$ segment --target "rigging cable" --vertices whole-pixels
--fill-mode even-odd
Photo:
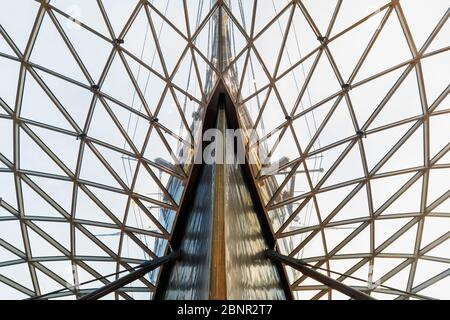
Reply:
[[[251,48],[250,50],[249,48],[249,59],[248,63],[250,64],[250,69],[253,81],[254,93],[257,93],[258,89],[257,88],[255,70],[253,62],[252,56],[250,53]],[[246,21],[242,0],[239,0],[239,7],[240,15],[242,20],[242,24],[244,28],[244,30],[247,30]],[[260,112],[261,109],[261,103],[260,98],[258,93],[256,96],[256,101],[257,107]],[[264,119],[261,118],[261,129],[264,135],[266,134],[265,124],[264,123]],[[267,143],[268,142],[264,141],[264,147],[268,149]],[[248,77],[247,82],[251,83],[251,81]],[[249,83],[249,87],[252,87],[251,86]]]
[[[132,176],[133,170],[131,164],[132,159],[128,158],[122,158],[122,163],[124,171],[126,177],[127,185],[131,184],[129,183]],[[131,209],[133,213],[136,225],[139,228],[144,229],[144,222],[142,216],[142,214],[138,214],[134,205],[134,203],[131,203],[132,208]],[[149,29],[149,23],[146,23],[146,30],[144,35],[144,39],[140,55],[140,59],[142,62],[147,42]],[[136,137],[138,124],[140,119],[138,115],[134,127],[131,140],[134,141]],[[152,73],[150,71],[146,80],[143,96],[145,96],[148,89],[149,84]],[[128,135],[131,130],[132,112],[130,111],[126,131]],[[149,246],[147,236],[139,234],[138,233],[138,237],[141,241],[143,236],[144,243],[147,247]],[[141,76],[142,65],[138,63],[137,80],[137,84]],[[131,106],[133,110],[135,106],[136,97],[137,93],[134,89]],[[153,52],[152,58],[150,66],[153,68],[154,63],[156,58],[156,47]],[[159,40],[161,36],[162,30],[165,22],[164,20],[158,31],[157,39]],[[148,256],[146,252],[142,249],[144,259],[148,260]],[[127,244],[127,250],[129,255],[129,239],[128,235],[126,240]],[[169,2],[167,2],[164,12],[164,15],[166,15],[168,8]],[[143,107],[142,101],[139,108],[139,112],[141,112]],[[125,139],[123,149],[124,149],[128,146]],[[131,151],[131,147],[127,147],[127,151]],[[128,166],[128,170],[127,171],[126,161]],[[128,171],[129,170],[130,177],[129,178]],[[150,279],[150,273],[149,276]]]
[[[316,170],[321,168],[323,163],[323,155],[321,152],[319,159],[319,161],[317,157],[314,157],[314,161],[312,177],[315,185],[319,181],[320,172],[316,171]],[[302,224],[305,225],[310,225],[314,206],[314,204],[308,203],[306,209],[306,214]],[[300,60],[302,59],[302,55],[296,28],[294,23],[290,22],[292,27],[295,41]],[[312,110],[311,113],[313,127],[316,133],[318,131],[317,122],[315,117],[314,110]],[[291,73],[293,77],[297,91],[300,92],[300,86],[296,75],[293,69]],[[312,131],[306,115],[305,116],[305,120],[308,132],[311,140],[313,136]],[[292,70],[293,65],[289,51],[289,50],[286,46],[286,54],[289,64]],[[306,89],[307,97],[310,106],[312,106],[312,101],[309,87],[308,85]],[[301,63],[301,69],[303,74],[303,78],[306,79],[306,73],[304,63]],[[282,38],[283,36],[283,32],[280,21],[278,17],[277,22]],[[272,5],[277,16],[278,13],[274,0],[272,0]],[[320,149],[321,145],[319,137],[317,139],[318,148]],[[306,236],[300,235],[300,244]],[[305,110],[302,100],[300,104],[303,111]],[[303,257],[303,253],[304,249],[301,249],[301,257]],[[295,10],[295,4],[292,10]],[[313,144],[313,151],[315,148]]]

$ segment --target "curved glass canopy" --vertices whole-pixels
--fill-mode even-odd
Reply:
[[[194,143],[211,95],[220,82],[224,83],[235,104],[243,132],[257,131],[258,142],[266,147],[270,164],[278,164],[273,171],[257,164],[251,167],[280,252],[303,260],[329,276],[381,299],[448,299],[450,282],[450,108],[449,101],[450,47],[449,1],[385,0],[203,1],[76,0],[2,1],[0,17],[0,299],[43,298],[76,298],[117,278],[143,262],[165,254],[191,169]],[[301,299],[337,299],[345,297],[286,266],[294,297]],[[118,299],[151,299],[158,282],[158,270],[106,297]]]

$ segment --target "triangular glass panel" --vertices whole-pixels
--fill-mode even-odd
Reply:
[[[160,58],[158,54],[157,47],[153,37],[150,25],[144,7],[139,12],[132,24],[125,37],[123,47],[131,53],[136,58],[144,62],[146,66],[155,70],[162,75],[163,71]],[[161,35],[161,29],[157,30],[158,35]]]
[[[289,29],[288,23],[290,14],[293,9],[287,10],[258,37],[254,43],[254,47],[261,57],[270,75],[274,75],[276,65],[278,61],[281,56],[281,52],[284,48],[283,43],[284,35]]]
[[[9,4],[7,8],[6,7],[0,11],[0,18],[2,26],[6,31],[21,51],[24,52],[29,39],[30,34],[32,30],[34,22],[36,19],[37,15],[40,5],[38,2],[26,3],[26,10],[24,10],[24,3],[21,1],[16,1]],[[20,17],[22,23],[18,24],[17,22],[17,17]]]
[[[36,81],[31,74],[27,72],[20,117],[36,121],[68,130],[73,130],[73,129],[69,122],[63,115],[54,103],[40,85]]]
[[[138,0],[125,1],[115,0],[103,0],[102,3],[104,7],[110,23],[114,31],[116,37],[119,37],[122,33],[124,29],[132,14],[137,7],[141,5]]]
[[[50,69],[63,75],[80,82],[88,84],[88,82],[77,62],[62,37],[55,25],[47,13],[44,18],[37,37],[32,53],[30,57],[30,61],[37,64]],[[51,43],[52,50],[48,50],[49,43]]]
[[[362,80],[381,72],[406,61],[413,58],[398,18],[396,14],[391,14],[389,17],[364,62],[355,80],[356,81]],[[351,2],[357,2],[359,1],[353,0]]]
[[[14,108],[16,97],[19,76],[20,64],[12,60],[7,59],[3,58],[0,58],[0,69],[2,73],[2,78],[8,81],[2,81],[2,85],[0,87],[0,97],[10,108]],[[0,41],[2,39],[0,36]]]
[[[96,182],[108,186],[113,187],[120,188],[120,185],[107,168],[104,163],[102,163],[96,154],[92,151],[90,147],[86,146],[84,149],[83,158],[80,175],[80,178],[85,180],[90,181]]]
[[[96,31],[100,33],[104,36],[110,36],[108,29],[99,6],[97,2],[81,0],[71,0],[69,5],[66,0],[52,0],[51,5],[57,8],[76,20],[92,28]],[[76,30],[81,28],[79,24],[75,22],[66,21],[67,27]]]
[[[25,183],[22,183],[22,193],[24,204],[24,214],[27,216],[50,217],[62,218],[62,214],[58,211],[51,205],[40,195],[34,190]]]
[[[382,215],[392,214],[411,213],[416,213],[421,212],[421,195],[423,186],[422,185],[422,179],[419,179],[410,187],[382,212]]]
[[[59,175],[65,175],[64,171],[56,164],[53,160],[25,131],[21,130],[20,133],[21,145],[20,143],[21,161],[21,168],[23,169]]]
[[[364,186],[355,194],[351,198],[339,211],[330,221],[331,223],[333,222],[342,221],[361,218],[369,218],[370,215],[368,202],[367,191],[366,187]]]
[[[28,235],[31,247],[31,252],[33,257],[35,258],[37,257],[62,256],[63,254],[51,244],[40,235],[34,231],[34,230],[29,227],[27,228],[28,232]]]

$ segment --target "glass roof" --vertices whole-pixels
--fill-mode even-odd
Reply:
[[[17,299],[34,297],[74,299],[113,280],[140,263],[165,254],[191,168],[192,149],[212,92],[222,80],[235,103],[243,130],[256,129],[258,140],[267,149],[270,163],[279,165],[275,171],[256,165],[252,167],[280,251],[309,263],[328,275],[381,299],[449,299],[450,249],[450,107],[449,102],[450,46],[449,1],[386,0],[272,1],[230,0],[226,1],[18,0],[1,2],[0,25],[0,299]],[[294,296],[299,299],[340,299],[345,297],[287,267]],[[158,270],[105,298],[130,299],[150,299],[158,281]],[[226,42],[219,43],[218,29],[224,30]]]

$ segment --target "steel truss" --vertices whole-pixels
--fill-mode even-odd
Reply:
[[[131,240],[150,260],[159,258],[146,240],[171,242],[172,232],[155,213],[155,209],[173,212],[177,220],[180,203],[161,176],[166,175],[187,185],[193,165],[179,164],[179,143],[192,149],[195,134],[183,101],[195,103],[200,111],[207,106],[215,87],[221,82],[226,84],[237,108],[245,108],[257,99],[260,103],[258,113],[252,115],[251,128],[260,129],[271,109],[272,97],[279,106],[284,121],[259,137],[258,143],[269,143],[274,136],[279,140],[270,146],[269,155],[275,154],[288,136],[298,155],[273,173],[286,172],[273,193],[266,196],[265,213],[270,222],[272,213],[290,206],[295,208],[280,225],[272,225],[272,231],[281,248],[286,239],[294,243],[285,254],[328,270],[327,276],[331,277],[335,261],[351,262],[336,280],[346,283],[349,276],[365,271],[368,283],[385,283],[406,271],[407,277],[401,288],[406,294],[379,287],[365,290],[370,295],[387,294],[396,299],[407,299],[448,278],[450,257],[432,254],[433,249],[447,247],[450,231],[434,235],[431,242],[423,243],[424,228],[429,218],[438,218],[448,224],[450,190],[445,186],[433,185],[432,172],[448,176],[450,140],[433,153],[432,124],[435,119],[448,119],[448,84],[434,100],[430,100],[428,89],[430,79],[424,72],[424,64],[434,58],[448,55],[450,45],[430,50],[436,38],[448,30],[449,7],[444,11],[422,46],[416,40],[401,0],[386,1],[375,11],[363,16],[339,32],[333,29],[344,5],[342,0],[337,0],[325,30],[321,28],[306,1],[292,0],[280,5],[262,27],[257,27],[259,12],[265,4],[255,0],[246,15],[251,21],[244,20],[241,1],[213,1],[204,14],[197,16],[197,25],[192,25],[192,5],[182,0],[185,27],[167,17],[162,8],[150,1],[137,1],[121,29],[114,28],[107,0],[96,0],[99,16],[107,30],[106,34],[73,17],[54,1],[43,0],[32,2],[38,9],[24,49],[20,47],[8,29],[0,23],[0,34],[10,52],[0,52],[0,60],[12,62],[19,67],[14,104],[0,98],[0,119],[12,124],[12,158],[0,149],[0,175],[12,177],[10,188],[14,189],[15,201],[11,202],[0,194],[0,207],[6,214],[0,215],[0,223],[18,222],[23,248],[0,236],[0,247],[17,258],[0,261],[0,282],[16,290],[25,297],[42,296],[42,274],[65,290],[51,298],[70,296],[78,298],[90,291],[75,285],[81,272],[92,278],[101,278],[99,286],[110,284],[112,280],[103,279],[104,272],[92,266],[91,262],[113,262],[116,272],[144,262],[144,258],[126,257],[126,243]],[[398,22],[410,52],[409,59],[364,78],[357,78],[392,18]],[[79,80],[33,61],[33,54],[45,19],[51,22],[70,55],[64,58],[75,62],[85,79]],[[244,42],[229,61],[217,63],[203,47],[210,45],[202,40],[202,35],[208,31],[217,12],[227,17],[227,23]],[[374,31],[348,78],[344,78],[332,45],[362,27],[375,16],[381,17],[379,25]],[[373,127],[373,125],[411,74],[415,75],[422,113]],[[97,81],[92,74],[64,25],[69,21],[76,23],[82,30],[109,47],[109,54]],[[28,81],[35,82],[68,125],[59,126],[22,116]],[[371,113],[363,123],[357,116],[358,109],[353,102],[353,92],[396,73],[400,74],[379,103],[371,101]],[[140,14],[144,14],[160,68],[156,68],[127,47],[128,36]],[[304,19],[318,44],[287,67],[283,67],[288,41],[298,17]],[[47,84],[47,77],[58,79],[67,85],[90,94],[90,102],[83,124],[75,120],[71,109],[60,100],[59,92]],[[305,107],[304,103],[319,65],[323,61],[328,63],[340,87],[336,91]],[[414,156],[424,160],[421,165],[382,172],[383,166],[396,156],[416,132],[422,135],[422,152]],[[342,105],[346,106],[355,133],[324,145],[320,143],[321,135]],[[103,89],[115,62],[123,67],[123,81],[130,85],[141,108],[121,100]],[[22,142],[24,137],[36,144],[62,174],[23,167]],[[404,126],[409,127],[373,166],[369,165],[368,139],[380,133],[393,131]],[[94,114],[99,108],[107,112],[109,124],[117,129],[127,146],[122,148],[90,134],[95,125]],[[308,284],[307,278],[286,267],[292,276],[291,290],[302,298],[302,293],[309,292],[312,299],[333,298],[333,290],[320,284]],[[59,156],[59,151],[45,141],[39,130],[71,138],[78,151],[75,166],[71,166]],[[333,184],[327,183],[355,147],[358,151],[364,175]],[[81,177],[87,152],[91,153],[115,181],[115,186]],[[282,43],[277,51],[274,67],[270,67],[257,43],[272,29],[280,27]],[[418,183],[420,184],[420,207],[414,212],[383,213]],[[27,214],[24,187],[32,190],[61,216],[40,216]],[[360,192],[365,192],[369,214],[363,217],[338,220],[334,219]],[[184,50],[169,65],[167,48],[161,44],[160,25],[164,25],[184,42]],[[294,103],[287,103],[281,89],[282,81],[309,63],[304,80],[295,92]],[[152,75],[164,88],[157,103],[151,104],[134,66]],[[325,106],[330,107],[304,145],[296,124]],[[39,183],[43,179],[70,185],[72,189],[70,208],[66,207]],[[374,204],[374,183],[408,177],[378,208]],[[79,218],[77,206],[82,191],[107,217],[107,221]],[[152,294],[158,282],[142,277],[138,284],[115,291],[114,298],[132,299],[135,292]],[[120,119],[117,107],[148,125],[141,145]],[[137,165],[128,183],[103,150],[120,154]],[[152,139],[157,139],[175,164],[169,167],[145,155],[152,146]],[[415,230],[414,247],[410,252],[385,252],[387,248],[411,230]],[[418,284],[415,280],[421,260],[448,267]],[[56,239],[51,230],[44,228],[42,222],[69,224],[70,236],[68,247]],[[368,252],[340,253],[343,248],[369,228]],[[105,202],[96,190],[127,198],[121,219]],[[31,287],[1,272],[3,268],[26,264],[31,280]],[[377,245],[376,223],[409,219]],[[187,60],[191,64],[199,95],[176,80]],[[59,253],[53,256],[37,256],[32,250],[31,231]],[[300,171],[305,177],[307,190],[297,195],[283,196],[285,188]],[[322,175],[309,160],[333,150],[341,150]],[[119,234],[118,248],[112,248],[93,233],[93,227],[114,230]],[[170,98],[184,134],[176,133],[170,123],[160,120]],[[328,212],[322,212],[323,196],[347,188],[352,189]],[[80,255],[77,251],[79,233],[102,251],[104,255]],[[253,92],[245,92],[246,82],[253,81],[248,75],[255,65],[260,66],[266,84],[255,86]],[[161,195],[158,199],[137,189],[138,180],[144,172]],[[327,230],[349,226],[357,226],[336,244],[330,246]],[[68,261],[74,269],[70,282],[46,263]],[[312,207],[318,223],[291,228],[295,219]],[[134,209],[151,221],[153,228],[136,227],[129,224]],[[400,263],[385,268],[377,280],[373,277],[377,259],[391,259]],[[318,237],[324,255],[302,256]],[[261,174],[261,167],[254,166],[253,176],[262,187],[271,177]],[[439,195],[430,202],[429,195],[431,188],[439,188]],[[248,119],[241,118],[241,127],[248,128]],[[210,76],[207,84],[203,75],[205,67]]]

